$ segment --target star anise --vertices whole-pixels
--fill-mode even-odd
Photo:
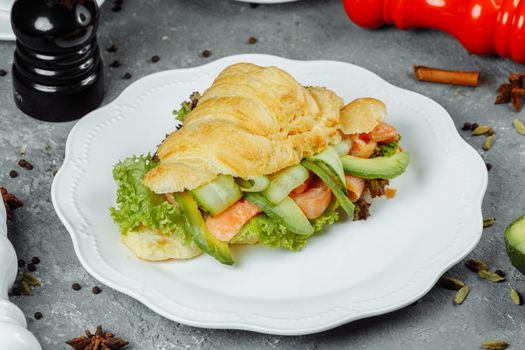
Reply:
[[[93,334],[88,330],[85,331],[85,335],[66,341],[66,345],[67,344],[76,350],[110,350],[119,349],[124,347],[128,345],[129,343],[121,338],[116,337],[110,332],[104,333],[102,328],[99,324],[96,329],[95,334]]]
[[[517,113],[521,110],[522,99],[525,95],[525,74],[511,74],[508,79],[510,83],[505,83],[499,86],[497,90],[498,94],[496,98],[495,104],[511,103]]]
[[[12,220],[13,218],[13,210],[17,209],[23,205],[21,201],[14,195],[8,192],[5,187],[0,187],[0,191],[2,198],[6,211],[8,220]]]

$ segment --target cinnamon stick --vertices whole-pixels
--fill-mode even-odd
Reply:
[[[469,71],[447,70],[417,65],[414,65],[414,72],[417,80],[422,81],[432,82],[445,84],[460,85],[465,86],[474,87],[478,86],[480,75],[480,71]]]

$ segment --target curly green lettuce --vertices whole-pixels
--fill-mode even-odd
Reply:
[[[158,165],[149,154],[147,155],[135,156],[122,160],[115,165],[113,171],[113,176],[118,186],[117,190],[116,207],[110,208],[110,212],[113,219],[119,227],[122,234],[137,230],[143,227],[159,231],[165,234],[173,234],[183,238],[187,243],[191,240],[190,236],[186,234],[180,221],[181,217],[181,213],[178,207],[169,203],[165,200],[164,196],[155,194],[143,184],[143,179],[147,172]]]
[[[381,144],[377,146],[375,151],[372,157],[379,157],[383,156],[388,157],[394,155],[397,151],[399,147],[399,140],[397,140],[391,142],[387,144]]]
[[[311,235],[299,235],[291,231],[284,226],[271,219],[265,213],[252,218],[248,223],[244,225],[238,235],[233,239],[232,243],[239,242],[248,241],[252,242],[257,240],[262,244],[268,247],[275,248],[282,248],[297,251],[301,250],[307,243]],[[315,233],[322,231],[325,226],[335,223],[341,218],[337,210],[338,204],[334,201],[319,218],[311,221]]]

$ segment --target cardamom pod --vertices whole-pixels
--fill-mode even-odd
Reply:
[[[29,283],[23,280],[21,284],[22,288],[22,293],[27,296],[31,296],[32,294],[32,288]]]
[[[508,348],[509,346],[510,345],[506,342],[501,340],[492,340],[490,341],[485,341],[481,344],[484,349],[491,350],[504,350]]]
[[[516,305],[522,305],[523,303],[523,302],[522,298],[520,294],[516,289],[512,288],[511,289],[511,297],[513,301]]]
[[[522,135],[525,135],[525,125],[522,121],[518,119],[514,119],[513,121],[513,125],[517,132]]]
[[[487,151],[491,149],[493,145],[495,137],[495,135],[492,135],[487,137],[482,146],[483,150]]]
[[[501,282],[505,280],[505,278],[495,273],[483,270],[478,271],[478,275],[482,278],[495,283]]]
[[[479,135],[483,135],[489,132],[491,129],[488,125],[480,125],[474,129],[472,133],[472,135],[479,136]]]
[[[31,286],[39,286],[41,285],[39,280],[35,276],[28,272],[24,272],[23,277],[23,281],[25,281]]]
[[[467,268],[468,268],[472,271],[477,273],[482,270],[487,271],[488,271],[488,266],[485,262],[475,259],[469,259],[465,264]]]
[[[453,290],[459,290],[466,286],[463,281],[460,280],[455,278],[442,276],[444,277],[440,277],[439,284],[445,288]]]
[[[496,218],[494,217],[490,217],[488,218],[484,218],[483,221],[483,227],[486,228],[493,226],[496,221]]]
[[[462,304],[465,300],[469,293],[469,288],[468,286],[464,286],[458,291],[454,298],[454,304],[458,305]]]

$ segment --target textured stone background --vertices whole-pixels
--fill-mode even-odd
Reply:
[[[452,116],[458,127],[466,121],[491,124],[497,134],[497,141],[489,153],[481,151],[482,139],[463,135],[493,167],[489,174],[489,185],[483,208],[484,216],[497,216],[497,223],[483,233],[483,238],[472,254],[507,272],[509,282],[497,285],[482,280],[459,264],[449,272],[463,279],[473,288],[468,300],[459,308],[452,305],[453,292],[436,287],[418,303],[391,314],[355,322],[321,334],[298,337],[281,337],[238,331],[195,329],[162,318],[131,298],[102,286],[102,294],[95,296],[89,290],[99,284],[86,273],[75,256],[69,235],[56,216],[49,198],[53,173],[61,164],[67,135],[74,123],[52,124],[30,119],[17,110],[11,98],[11,76],[0,78],[0,183],[21,198],[25,205],[17,211],[15,222],[9,225],[11,239],[20,258],[38,255],[42,260],[37,273],[44,283],[31,297],[14,297],[13,301],[27,314],[29,329],[36,334],[45,349],[66,349],[63,341],[82,333],[83,329],[100,324],[108,325],[113,332],[130,340],[133,349],[341,349],[478,349],[482,340],[501,337],[513,344],[512,349],[525,349],[525,307],[514,306],[509,296],[509,284],[525,292],[525,278],[510,266],[504,251],[502,232],[512,219],[525,212],[525,138],[514,131],[510,123],[516,116],[508,106],[494,106],[495,90],[510,72],[521,71],[523,67],[501,58],[469,56],[456,41],[444,34],[428,30],[400,31],[390,28],[373,31],[359,29],[348,21],[338,0],[304,0],[296,3],[250,8],[248,4],[221,0],[149,0],[145,1],[126,1],[120,13],[110,12],[111,2],[103,5],[99,34],[100,45],[104,48],[115,42],[120,47],[117,54],[102,53],[106,66],[116,58],[123,60],[123,67],[106,70],[106,103],[112,100],[132,81],[151,73],[167,69],[199,65],[220,57],[247,52],[267,53],[297,59],[330,59],[354,63],[375,72],[391,83],[429,96],[444,106]],[[484,74],[481,86],[475,89],[427,84],[414,81],[411,72],[412,64],[479,70]],[[2,42],[0,46],[0,67],[10,71],[14,44]],[[24,144],[28,150],[26,158],[36,166],[31,172],[18,167],[19,151]],[[20,177],[11,180],[8,175],[11,168],[20,171]],[[76,281],[85,287],[79,292],[72,291],[71,285]],[[160,62],[154,64],[147,62],[154,53],[161,56]],[[249,36],[256,36],[259,40],[254,46],[247,43]],[[209,59],[199,55],[205,48],[213,53]],[[37,321],[32,316],[40,310],[45,317]],[[126,71],[134,74],[131,80],[121,79]]]

